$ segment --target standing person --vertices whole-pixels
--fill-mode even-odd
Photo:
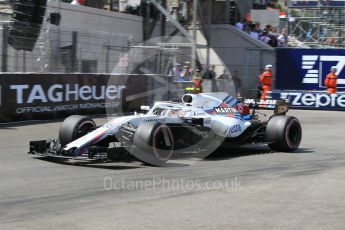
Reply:
[[[182,69],[181,64],[177,63],[175,67],[173,69],[173,74],[176,80],[180,80],[179,79],[181,75]]]
[[[249,28],[251,29],[250,34],[250,36],[257,40],[259,40],[259,34],[256,29],[255,25],[253,25]]]
[[[265,44],[269,44],[269,43],[271,39],[268,35],[268,31],[266,30],[264,30],[259,38],[259,40],[265,43]]]
[[[216,75],[215,70],[214,72],[215,68],[215,65],[212,65],[212,66],[206,69],[203,75],[203,79],[207,79],[211,80],[215,79]]]
[[[223,71],[223,73],[217,78],[220,79],[229,79],[230,77],[230,76],[227,69],[225,67]]]
[[[186,66],[187,66],[188,71],[188,75],[189,79],[191,79],[193,75],[193,69],[192,69],[189,61],[187,61],[183,64]]]
[[[283,29],[281,33],[278,37],[279,47],[287,47],[288,41],[289,39],[286,29]]]
[[[235,25],[236,28],[240,30],[243,30],[244,25],[243,20],[242,21],[238,21]]]
[[[239,71],[237,70],[234,71],[233,79],[235,87],[236,92],[236,96],[239,97],[241,97],[241,80],[239,75]]]
[[[260,81],[261,74],[264,70],[264,68],[260,68],[259,73],[257,77],[258,81],[257,86],[257,99],[261,99],[262,94],[263,90],[262,85]]]
[[[191,73],[188,65],[185,65],[183,71],[181,73],[180,77],[182,81],[190,81]]]
[[[267,97],[268,92],[271,91],[272,79],[272,64],[271,66],[270,64],[265,66],[265,70],[261,75],[259,80],[262,86],[263,92],[261,98],[261,99],[265,100]]]
[[[336,66],[332,66],[330,70],[331,72],[327,75],[324,83],[327,88],[328,93],[330,94],[334,94],[336,93],[337,77],[336,73],[337,69]]]
[[[215,79],[216,78],[215,65],[212,65],[209,70],[211,77],[211,79]]]
[[[196,91],[197,95],[199,93],[201,93],[202,79],[201,72],[199,68],[198,68],[196,69],[195,70],[193,74],[192,79],[192,80],[195,84]]]

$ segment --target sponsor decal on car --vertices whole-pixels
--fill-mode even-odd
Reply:
[[[214,107],[214,111],[218,114],[222,114],[233,113],[231,114],[237,113],[236,109],[228,107]]]
[[[230,126],[229,131],[230,135],[231,134],[237,133],[242,131],[242,129],[240,125],[238,124],[236,125]]]
[[[211,118],[204,118],[204,126],[209,127],[211,126],[212,122]]]
[[[163,118],[150,118],[148,119],[143,119],[143,122],[149,122],[156,121],[161,122],[165,122],[165,119]]]

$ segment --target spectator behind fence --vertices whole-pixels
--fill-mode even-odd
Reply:
[[[187,66],[188,71],[188,75],[190,79],[192,78],[193,74],[193,68],[192,70],[191,65],[189,61],[186,61],[184,64],[184,66]]]
[[[288,37],[286,29],[283,29],[280,35],[278,35],[277,40],[278,38],[278,43],[279,45],[277,46],[282,47],[287,47],[288,39]]]
[[[289,37],[288,37],[286,29],[283,29],[281,34],[278,33],[276,28],[271,25],[267,24],[263,30],[261,30],[260,26],[260,22],[256,22],[254,23],[250,21],[248,23],[245,19],[235,24],[236,28],[237,28],[249,34],[252,38],[257,39],[268,45],[272,46],[273,47],[286,47],[288,42]]]
[[[278,45],[278,41],[277,37],[278,37],[277,29],[275,27],[271,27],[269,31],[268,35],[270,38],[270,40],[268,44],[273,47],[277,47]]]
[[[191,74],[190,69],[188,65],[185,65],[181,73],[180,78],[181,81],[190,81],[191,79]]]
[[[241,96],[241,83],[242,85],[241,79],[239,73],[239,71],[237,70],[235,70],[233,75],[233,79],[235,87],[236,92],[236,96],[239,97]]]
[[[250,35],[251,37],[257,40],[259,40],[260,35],[259,34],[255,25],[253,25],[249,28],[251,28]]]
[[[260,81],[261,73],[265,72],[264,71],[264,68],[260,68],[259,73],[257,77],[258,82],[257,85],[257,91],[258,89],[257,94],[257,99],[261,99],[262,94],[263,90],[262,85]]]
[[[179,79],[181,75],[182,70],[181,65],[182,64],[177,63],[175,67],[173,69],[173,74],[176,80],[180,80]]]
[[[227,69],[226,68],[222,71],[224,72],[217,78],[220,79],[229,79],[230,77],[230,76]]]
[[[261,35],[259,39],[261,41],[266,44],[270,44],[269,43],[271,39],[268,34],[268,31],[266,30],[264,30]]]
[[[194,69],[196,70],[194,71],[192,79],[195,84],[196,92],[197,93],[203,92],[202,91],[202,79],[201,72],[199,68],[196,68],[198,69]]]
[[[243,30],[244,26],[244,21],[238,21],[235,26],[236,26],[237,29],[242,30]]]
[[[205,79],[207,79],[212,80],[216,78],[216,74],[214,70],[215,70],[215,65],[212,65],[212,66],[206,69],[204,73],[202,78]]]

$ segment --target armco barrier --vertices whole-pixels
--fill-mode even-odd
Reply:
[[[328,94],[325,92],[321,92],[299,91],[273,91],[271,95],[271,99],[287,99],[289,102],[291,108],[298,109],[318,110],[339,111],[345,111],[345,93],[333,94]]]
[[[161,101],[167,99],[169,83],[167,76],[151,75],[112,75],[78,74],[0,74],[0,123],[29,120],[53,119],[66,117],[73,114],[98,114],[134,111],[139,109],[140,105],[149,104],[158,97]]]

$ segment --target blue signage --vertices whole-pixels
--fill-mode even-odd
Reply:
[[[343,0],[320,0],[322,1],[316,0],[291,0],[290,8],[291,7],[301,8],[306,7],[318,7],[316,6],[324,7],[322,6],[331,7],[344,7],[345,5],[345,1]]]
[[[296,109],[322,110],[335,111],[345,111],[345,94],[330,94],[319,92],[294,91],[273,91],[271,95],[272,99],[284,99],[288,100],[290,107]]]
[[[276,72],[276,89],[283,90],[325,90],[324,81],[332,66],[336,66],[337,70],[336,74],[338,75],[337,86],[338,91],[345,91],[345,49],[277,49]]]

